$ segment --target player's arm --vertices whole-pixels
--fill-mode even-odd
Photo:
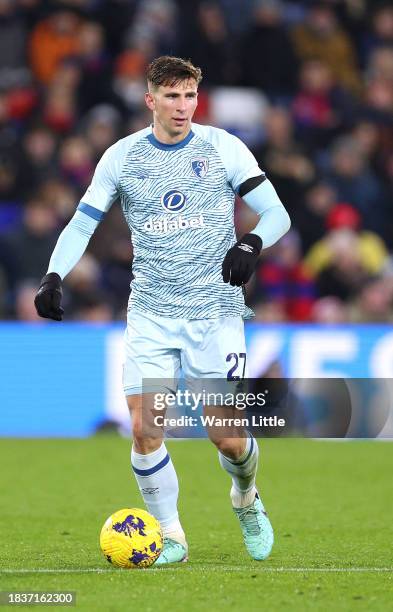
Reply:
[[[250,208],[260,216],[260,220],[252,232],[244,235],[226,254],[222,268],[223,281],[235,286],[240,286],[248,281],[255,269],[257,260],[262,248],[270,247],[288,231],[291,224],[289,216],[270,181],[263,174],[249,179],[240,187],[239,194]]]
[[[265,177],[257,185],[244,193],[239,190],[239,194],[250,208],[260,216],[260,220],[250,235],[255,235],[261,239],[261,249],[270,247],[278,241],[290,228],[291,224],[291,220],[276,191],[270,180]],[[245,183],[245,187],[252,185],[254,179],[251,179]],[[255,178],[260,179],[260,177]]]
[[[228,250],[222,265],[222,274],[224,282],[229,283],[234,286],[240,286],[249,280],[255,268],[258,257],[262,249],[271,246],[289,230],[291,222],[288,214],[271,183],[260,169],[254,157],[245,145],[237,139],[231,136],[231,142],[233,146],[232,165],[228,164],[230,182],[233,188],[252,210],[260,216],[260,220],[251,233],[246,234],[232,247]]]
[[[73,217],[60,235],[50,260],[47,273],[41,281],[35,300],[36,312],[42,317],[60,321],[64,312],[61,306],[62,292],[62,281],[78,262],[84,253],[91,237],[99,223],[98,215],[104,214],[90,206],[92,217],[85,213],[83,207],[88,207],[88,205],[81,203]]]
[[[104,155],[97,166],[92,182],[79,205],[76,212],[71,220],[61,233],[51,257],[47,273],[42,279],[34,303],[40,317],[61,321],[64,312],[61,306],[62,292],[62,281],[78,262],[84,253],[91,237],[99,223],[117,196],[117,189],[111,159],[114,155],[110,148]]]

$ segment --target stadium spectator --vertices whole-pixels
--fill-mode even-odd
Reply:
[[[358,95],[361,91],[361,83],[355,48],[350,38],[340,26],[332,8],[328,2],[318,2],[311,2],[304,23],[297,25],[293,30],[293,39],[299,60],[318,59],[329,67],[334,79],[343,87]]]
[[[298,206],[293,212],[292,224],[299,232],[301,238],[303,253],[307,253],[313,244],[322,239],[326,232],[326,218],[328,214],[332,209],[337,201],[337,196],[335,191],[330,184],[321,180],[316,180],[306,192],[303,200],[299,200]]]
[[[44,84],[49,84],[56,75],[57,69],[64,59],[77,56],[79,51],[79,30],[81,21],[77,14],[72,10],[60,7],[52,8],[52,14],[37,23],[31,34],[29,42],[29,56],[31,65],[34,73],[37,79]]]
[[[59,225],[62,226],[71,219],[75,211],[75,203],[77,200],[79,195],[75,189],[66,181],[62,180],[59,178],[51,178],[42,182],[38,191],[39,197],[55,210],[57,218],[59,219]]]
[[[114,106],[108,105],[98,105],[91,109],[86,118],[86,128],[85,133],[88,143],[92,146],[95,163],[97,163],[104,152],[110,146],[120,137],[120,124],[121,116]]]
[[[383,163],[385,152],[385,147],[383,144],[383,134],[381,129],[373,122],[364,120],[361,120],[354,125],[351,132],[351,136],[359,149],[364,158],[368,160],[369,165],[376,174],[380,180],[383,178]]]
[[[313,163],[305,153],[304,147],[294,138],[292,117],[287,109],[274,106],[268,110],[264,121],[265,135],[265,141],[262,147],[257,148],[254,153],[259,164],[273,180],[279,194],[285,203],[291,217],[294,216],[299,201],[303,199],[305,191],[315,177],[315,169]]]
[[[367,66],[367,74],[373,78],[384,80],[389,82],[393,81],[393,47],[380,47],[374,50],[369,59]]]
[[[339,134],[343,129],[352,123],[354,114],[354,102],[349,93],[335,83],[329,65],[317,59],[310,59],[303,62],[300,68],[299,87],[292,104],[292,111],[297,133],[301,140],[312,150],[320,149],[329,145],[335,135]]]
[[[387,159],[385,169],[386,167],[386,179],[387,185],[389,192],[389,196],[392,201],[393,199],[393,152],[392,152]]]
[[[25,198],[37,190],[44,181],[55,176],[57,169],[56,154],[57,144],[57,140],[52,131],[46,126],[36,126],[26,133],[23,143],[18,163],[18,191],[21,197]]]
[[[304,260],[307,267],[313,275],[318,275],[333,262],[335,255],[334,251],[336,244],[342,245],[342,239],[336,236],[345,236],[353,245],[358,254],[362,266],[369,275],[374,275],[381,272],[388,259],[388,252],[384,243],[378,235],[372,232],[361,229],[361,217],[357,210],[347,203],[339,203],[332,207],[326,218],[325,225],[328,233],[311,247]]]
[[[246,31],[252,21],[253,11],[255,7],[255,0],[220,0],[220,5],[224,13],[230,32],[236,37]],[[186,4],[190,3],[184,3],[180,0],[180,5]]]
[[[26,203],[21,224],[16,228],[0,236],[0,251],[2,255],[1,265],[7,280],[8,288],[12,290],[23,281],[31,279],[39,279],[43,266],[47,266],[47,261],[56,243],[58,235],[58,221],[54,209],[44,201],[34,197]]]
[[[64,302],[70,313],[71,318],[76,319],[81,315],[94,318],[100,311],[105,317],[105,321],[109,311],[113,314],[108,297],[101,289],[101,269],[99,263],[91,252],[86,252],[70,273],[68,274],[64,284]],[[102,301],[106,302],[107,308],[102,308]]]
[[[94,170],[93,153],[92,148],[87,140],[81,136],[74,136],[66,139],[60,147],[59,154],[59,169],[62,177],[66,180],[73,186],[80,191],[87,188],[90,183]]]
[[[95,18],[103,27],[105,31],[105,35],[106,51],[111,58],[115,57],[124,49],[125,37],[127,31],[134,20],[138,0],[105,0],[96,4],[95,11],[90,7],[89,15]]]
[[[47,89],[45,90],[43,108],[43,120],[47,127],[59,135],[67,134],[76,126],[78,109],[77,102],[76,90],[81,77],[80,69],[76,63],[68,61],[60,66]]]
[[[12,300],[11,313],[11,317],[22,321],[42,323],[38,315],[34,306],[34,297],[37,291],[38,283],[27,279],[17,286],[15,292],[15,296]]]
[[[96,105],[107,102],[111,100],[111,79],[112,77],[111,62],[105,47],[105,41],[104,28],[99,24],[93,21],[87,21],[81,24],[79,31],[79,38],[77,63],[80,69],[80,76],[77,89],[78,112],[82,115]]]
[[[376,276],[367,280],[361,288],[359,293],[349,311],[349,318],[351,322],[366,323],[385,323],[393,321],[393,293],[391,284],[387,283],[383,277]]]
[[[366,28],[362,38],[361,47],[361,59],[363,64],[366,64],[369,57],[374,50],[383,47],[392,47],[393,43],[393,8],[390,2],[378,3],[373,9],[373,13],[370,22],[371,27]]]
[[[94,293],[85,293],[77,299],[73,311],[72,319],[88,322],[108,322],[113,320],[113,313],[112,309],[108,303],[108,297],[97,291]]]
[[[151,57],[167,53],[173,54],[175,50],[177,42],[178,30],[176,26],[177,6],[174,0],[145,0],[136,4],[135,15],[124,36],[125,47],[130,48],[134,48]]]
[[[18,204],[19,200],[18,171],[18,167],[16,161],[13,157],[4,155],[0,155],[0,205],[7,205]]]
[[[365,89],[364,100],[361,111],[362,117],[381,126],[386,126],[392,129],[393,123],[393,83],[389,80],[376,77],[368,78]]]
[[[369,276],[361,257],[357,235],[353,230],[347,229],[340,229],[329,234],[328,240],[331,257],[329,264],[323,268],[321,272],[316,276],[315,281],[317,293],[320,297],[331,296],[335,296],[345,302],[348,302],[356,297]]]
[[[255,316],[254,321],[264,323],[284,323],[288,321],[285,308],[285,305],[282,300],[269,297],[260,296],[252,305],[252,308]]]
[[[389,236],[386,233],[386,225],[385,221],[389,208],[384,189],[370,166],[368,160],[363,154],[359,146],[353,138],[346,136],[342,136],[334,141],[331,152],[330,168],[327,172],[327,180],[335,189],[339,201],[346,202],[355,207],[361,215],[364,229],[376,232],[388,240]]]
[[[14,0],[2,0],[0,3],[0,83],[7,79],[13,79],[18,78],[18,72],[25,67],[26,60],[25,55],[26,28],[24,22],[18,14],[18,10]]]
[[[218,2],[202,2],[197,9],[196,22],[192,30],[187,32],[180,48],[181,55],[185,57],[192,57],[195,64],[204,67],[204,85],[221,85],[233,83],[236,77],[231,51],[232,45],[223,13]]]
[[[135,49],[128,49],[118,56],[115,63],[114,76],[112,86],[114,104],[120,109],[125,120],[136,113],[141,110],[141,100],[143,100],[143,94],[145,90],[144,73],[147,62],[147,56],[139,50]]]
[[[312,308],[311,315],[311,319],[313,322],[325,325],[333,325],[345,323],[348,319],[348,308],[344,302],[337,297],[331,296],[326,296],[315,301]]]
[[[297,61],[292,41],[283,24],[283,16],[284,6],[280,0],[257,0],[255,8],[253,21],[249,28],[244,34],[241,50],[240,69],[240,82],[247,86],[258,87],[269,97],[276,102],[294,93],[296,84],[297,70]]]
[[[117,232],[117,239],[112,241],[111,245],[108,249],[108,254],[102,266],[102,288],[109,297],[114,313],[116,319],[124,320],[126,313],[126,306],[129,294],[129,288],[131,277],[130,262],[132,259],[132,246],[128,237],[124,233],[124,237],[120,238]]]
[[[265,301],[272,302],[275,306],[280,305],[286,319],[290,321],[305,321],[309,320],[314,299],[314,286],[312,278],[302,261],[301,245],[299,235],[292,229],[274,248],[270,249],[269,253],[261,263],[256,274],[256,280],[252,295],[253,299],[261,298]],[[264,309],[266,315],[266,305]]]

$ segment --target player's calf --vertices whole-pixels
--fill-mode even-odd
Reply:
[[[264,560],[269,556],[273,545],[273,530],[255,486],[255,482],[258,463],[259,449],[255,439],[250,434],[246,439],[242,439],[243,443],[243,452],[235,458],[220,451],[219,458],[221,466],[229,473],[232,478],[231,498],[233,510],[239,521],[247,551],[254,560]]]
[[[154,420],[154,415],[151,408],[152,399],[148,395],[135,394],[126,397],[131,419],[131,424],[132,436],[136,452],[146,455],[155,451],[161,446],[163,438],[163,431],[162,427],[157,426]]]
[[[222,438],[218,437],[211,440],[216,447],[220,454],[231,459],[235,460],[242,456],[244,452],[246,444],[246,438]]]

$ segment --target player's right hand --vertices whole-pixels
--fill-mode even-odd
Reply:
[[[262,248],[262,240],[257,234],[247,233],[227,252],[222,265],[222,273],[223,281],[233,286],[240,286],[247,283],[255,269],[258,257]]]
[[[34,301],[37,312],[40,317],[47,318],[58,321],[62,320],[64,312],[63,308],[61,307],[62,291],[62,281],[60,276],[56,273],[49,273],[43,277]]]

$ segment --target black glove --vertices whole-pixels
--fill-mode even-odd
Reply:
[[[222,265],[222,274],[224,282],[229,283],[233,286],[240,286],[248,282],[255,268],[258,257],[262,248],[262,241],[260,237],[255,234],[246,234],[227,252]]]
[[[61,304],[62,294],[62,284],[61,277],[56,273],[49,273],[42,278],[39,289],[35,298],[34,302],[38,315],[44,318],[52,319],[61,322],[64,311],[60,304]]]

